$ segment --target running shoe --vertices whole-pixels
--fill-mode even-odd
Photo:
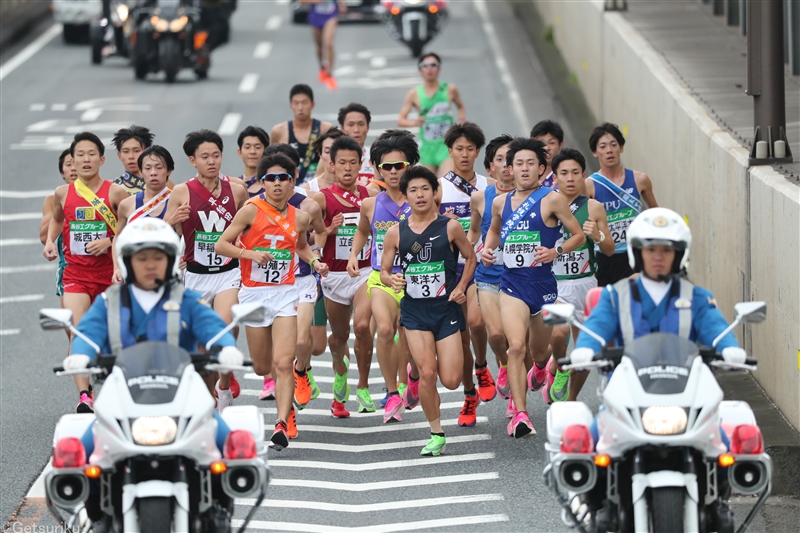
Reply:
[[[383,418],[384,423],[395,422],[402,422],[402,413],[404,410],[404,404],[400,394],[392,394],[389,398],[385,407]]]
[[[275,400],[275,387],[276,387],[274,379],[271,377],[265,377],[264,382],[263,389],[259,395],[259,400]]]
[[[561,402],[569,400],[569,390],[568,385],[570,376],[570,372],[565,372],[558,369],[550,388],[550,397],[553,402]]]
[[[224,409],[233,404],[233,397],[232,393],[230,389],[222,390],[219,387],[219,379],[215,385],[215,389],[217,394],[217,406],[216,406],[218,413],[222,413]]]
[[[312,370],[310,367],[307,371],[307,375],[312,389],[311,399],[315,399],[319,396],[321,392],[313,376]]]
[[[76,406],[75,411],[76,413],[89,414],[94,413],[93,406],[93,400],[90,395],[85,392],[82,392],[79,398],[79,404]]]
[[[398,383],[397,386],[397,390],[401,397],[403,396],[404,392],[408,386],[406,383]]]
[[[549,371],[546,367],[541,369],[534,363],[527,376],[527,384],[529,389],[535,392],[540,390],[545,384]]]
[[[495,398],[497,392],[495,382],[488,367],[481,369],[476,368],[475,373],[478,384],[477,382],[478,393],[482,402],[488,402]]]
[[[295,387],[294,394],[295,403],[301,408],[306,406],[311,399],[312,391],[311,384],[307,372],[302,376],[298,375],[296,368],[293,369]]]
[[[415,408],[419,403],[420,400],[419,395],[419,379],[414,380],[409,377],[409,383],[407,387],[402,394],[405,407],[410,410]]]
[[[296,409],[292,408],[287,419],[287,429],[286,433],[289,439],[295,439],[298,435],[298,431],[296,417]]]
[[[511,419],[513,419],[516,415],[517,411],[514,403],[513,398],[509,398],[509,399],[506,411],[506,418]]]
[[[318,79],[321,84],[325,84],[326,80],[327,80],[328,76],[326,69],[322,68],[319,71],[318,75]]]
[[[338,83],[333,76],[329,75],[327,75],[327,77],[324,83],[328,88],[330,90],[336,90],[338,87]]]
[[[545,383],[544,387],[541,390],[543,401],[548,405],[552,403],[550,396],[550,390],[552,385],[554,381],[555,376],[549,371],[550,363],[546,366],[547,371]]]
[[[369,390],[366,386],[365,388],[358,388],[357,391],[356,396],[358,403],[358,413],[369,412],[376,412],[376,407],[370,395]]]
[[[349,412],[346,408],[344,403],[334,400],[331,406],[331,410],[333,417],[338,418],[346,418],[350,416]]]
[[[275,425],[274,431],[271,440],[273,447],[276,451],[280,451],[289,446],[288,428],[286,422],[278,420]]]
[[[238,398],[240,394],[241,388],[239,383],[236,379],[235,376],[232,372],[230,375],[230,384],[229,388],[231,392],[234,399]]]
[[[385,407],[388,401],[389,397],[388,389],[386,388],[382,388],[382,389],[385,393],[384,397],[380,400],[380,404],[382,408],[386,408]]]
[[[526,437],[530,435],[535,435],[536,433],[532,423],[529,418],[527,411],[519,411],[511,422],[509,422],[507,430],[509,435],[512,435],[516,438]]]
[[[334,371],[335,375],[333,386],[333,392],[334,400],[341,403],[345,403],[349,400],[350,392],[350,386],[347,381],[349,366],[349,358],[346,357],[343,359],[346,370],[342,376]]]
[[[498,372],[496,382],[496,389],[498,394],[504,399],[510,399],[510,386],[508,382],[507,368],[501,366]]]
[[[445,452],[446,440],[444,436],[435,435],[431,434],[430,440],[426,446],[421,450],[420,455],[423,456],[438,456]]]
[[[480,400],[477,395],[471,396],[465,394],[465,399],[464,404],[458,418],[458,425],[462,427],[472,427],[476,425],[476,409]]]

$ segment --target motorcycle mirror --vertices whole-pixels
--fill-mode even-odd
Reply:
[[[572,320],[575,310],[575,306],[571,304],[549,304],[543,306],[543,321],[545,325],[550,326],[569,324]]]
[[[742,302],[735,305],[736,320],[737,320],[743,323],[760,323],[766,321],[766,313],[767,307],[765,302],[761,301],[757,301],[753,302]]]
[[[73,314],[71,310],[58,308],[46,308],[40,310],[40,317],[39,315],[40,326],[43,330],[48,331],[70,329],[72,325]]]
[[[263,322],[265,314],[265,309],[263,304],[257,303],[245,303],[232,306],[231,311],[233,320],[240,324],[249,325],[257,325]]]

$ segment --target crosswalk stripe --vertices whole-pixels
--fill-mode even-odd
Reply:
[[[468,462],[494,459],[496,455],[492,452],[456,455],[444,455],[434,458],[420,458],[414,459],[354,464],[334,462],[298,460],[271,459],[269,463],[270,467],[284,467],[318,469],[360,472],[421,466],[429,467],[445,463]]]
[[[306,408],[301,411],[298,416],[302,417],[305,416],[332,416],[330,409],[316,409]],[[376,410],[375,412],[365,413],[351,412],[350,418],[376,417],[383,416],[383,410]],[[448,402],[440,404],[440,410],[453,409],[460,409],[463,405],[463,401],[459,401],[455,402]],[[267,408],[260,408],[260,412],[267,414],[277,414],[277,409],[273,407]],[[422,412],[421,408],[418,412],[416,410],[404,413],[407,415]]]
[[[484,495],[470,495],[408,500],[381,502],[370,504],[347,504],[313,501],[273,500],[264,500],[260,507],[277,508],[291,508],[309,510],[315,510],[331,512],[356,513],[373,512],[397,509],[416,508],[465,503],[472,503],[503,500],[502,494],[486,494]],[[253,506],[256,502],[255,498],[236,501],[242,505]]]
[[[380,426],[360,427],[346,427],[330,426],[306,425],[298,424],[298,431],[347,434],[356,434],[360,435],[367,434],[389,432],[393,432],[405,430],[429,428],[429,422],[420,422],[418,423],[385,424]],[[457,419],[441,421],[441,426],[454,426],[458,423]],[[488,422],[488,417],[476,417],[477,423],[483,423]]]
[[[364,483],[347,483],[300,479],[279,479],[273,478],[269,481],[271,487],[279,486],[334,490],[352,492],[369,492],[377,490],[392,489],[404,487],[417,487],[425,485],[452,484],[457,483],[483,481],[495,479],[499,479],[499,474],[495,472],[467,474],[410,479],[403,479],[387,481]]]
[[[248,525],[248,529],[287,531],[305,533],[389,533],[404,531],[423,530],[433,530],[437,528],[479,524],[505,522],[509,521],[508,515],[502,514],[478,515],[440,519],[356,527],[339,527],[327,525],[268,521],[251,521]],[[240,527],[244,521],[241,520],[232,520],[231,527]]]
[[[420,446],[424,446],[428,443],[429,439],[419,439],[421,440],[394,442],[390,442],[364,445],[346,445],[321,442],[292,442],[292,448],[297,449],[304,449],[321,450],[348,453],[358,453],[380,451],[391,449],[400,449]],[[469,435],[450,437],[447,443],[457,443],[490,440],[491,436],[487,434],[478,434],[474,435]]]

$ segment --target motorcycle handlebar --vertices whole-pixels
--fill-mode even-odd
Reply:
[[[222,347],[214,346],[210,352],[198,352],[190,354],[193,364],[197,367],[201,367],[207,364],[213,363],[217,363],[216,355]],[[113,367],[117,356],[111,355],[100,355],[95,361],[90,363],[86,368],[104,368],[109,369]],[[52,368],[54,373],[62,372],[66,371],[63,366],[57,366]],[[253,367],[252,361],[244,361],[241,366]]]

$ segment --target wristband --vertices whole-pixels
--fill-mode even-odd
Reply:
[[[601,237],[600,238],[598,242],[598,244],[603,243],[605,239],[605,234],[602,232],[600,232]]]
[[[313,266],[315,262],[319,262],[321,259],[318,257],[313,257],[309,262],[309,266],[313,267]]]
[[[243,253],[246,249],[247,248],[242,248],[239,253],[238,256],[238,258],[242,258],[241,257]]]

